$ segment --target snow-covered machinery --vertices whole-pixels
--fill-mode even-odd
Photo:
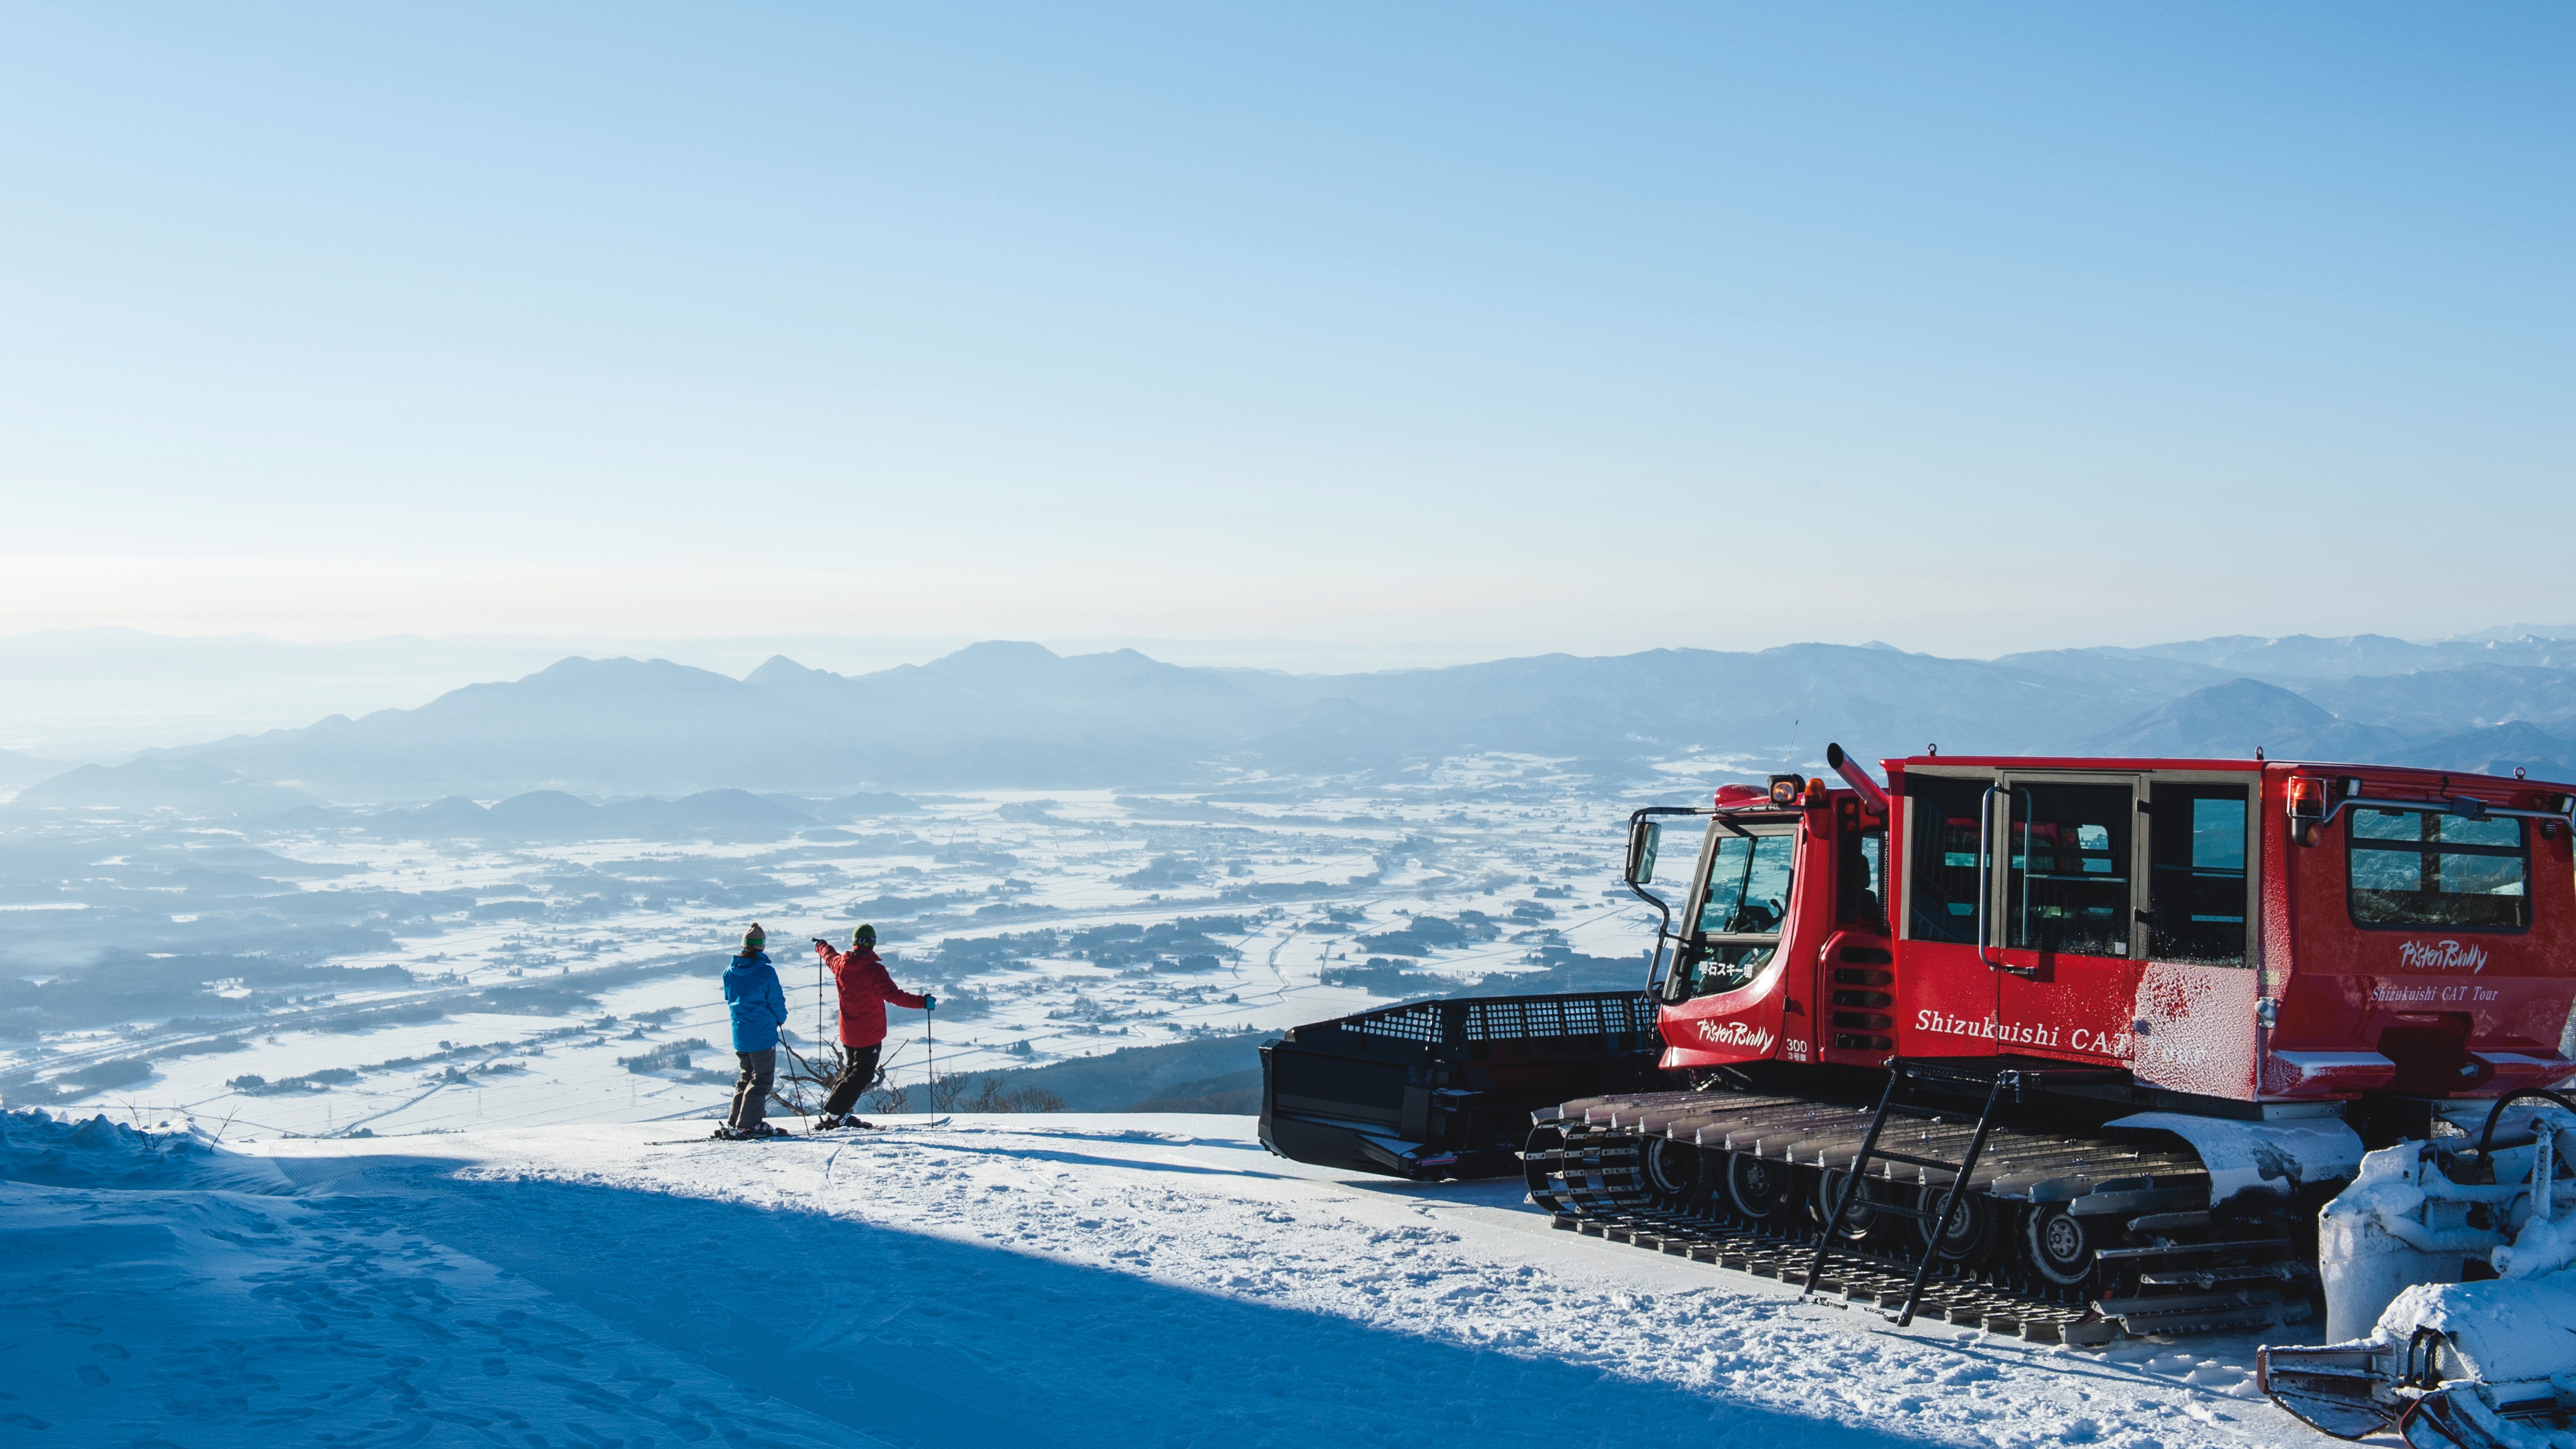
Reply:
[[[1885,787],[1836,747],[1827,756],[1845,785],[1776,775],[1767,789],[1723,786],[1710,806],[1646,808],[1631,818],[1626,878],[1663,919],[1649,980],[1656,1081],[1603,1093],[1601,1060],[1584,1058],[1534,1120],[1519,1159],[1533,1198],[1569,1229],[1805,1283],[1809,1290],[2051,1341],[2298,1321],[2319,1291],[2317,1217],[2375,1146],[2430,1140],[2445,1115],[2576,1077],[2565,1037],[2576,986],[2576,789],[2528,781],[2400,768],[2256,761],[1915,757],[1884,761]],[[1420,1176],[1467,1175],[1503,1164],[1408,1132],[1439,1115],[1359,1114],[1361,1017],[1297,1030],[1296,1091],[1270,1054],[1263,1139],[1290,1157]],[[1662,836],[1684,822],[1705,832],[1688,878],[1657,894]],[[1431,1106],[1436,1048],[1416,1051]],[[1544,1081],[1524,1071],[1513,1090],[1545,1098]]]
[[[2576,1107],[2560,1094],[2525,1090],[2494,1103],[2448,1102],[2430,1123],[2431,1136],[2367,1153],[2355,1181],[2323,1209],[2319,1236],[2328,1346],[2307,1348],[2267,1347],[2258,1353],[2258,1383],[2283,1407],[2327,1433],[2352,1439],[2397,1425],[2418,1449],[2576,1449],[2576,1214],[2569,1169],[2576,1147]]]

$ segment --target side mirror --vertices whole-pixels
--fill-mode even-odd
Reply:
[[[1640,820],[1633,823],[1628,853],[1627,880],[1631,886],[1643,886],[1653,882],[1662,825],[1658,820]]]

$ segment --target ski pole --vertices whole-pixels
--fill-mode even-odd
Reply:
[[[935,1009],[925,1006],[925,1037],[926,1071],[928,1082],[928,1114],[934,1116],[939,1112],[936,1095],[935,1040],[932,1028]]]
[[[800,1055],[782,1038],[780,1045],[794,1063],[804,1071],[807,1080],[821,1086],[824,1080],[815,1067]],[[771,1096],[799,1116],[801,1122],[809,1115],[799,1102],[789,1100],[777,1091],[777,1082],[773,1081]],[[793,1080],[782,1075],[780,1080]]]

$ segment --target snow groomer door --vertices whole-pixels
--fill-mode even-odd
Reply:
[[[1992,912],[1980,950],[1997,983],[1996,1051],[2005,1054],[2077,1059],[2105,1065],[2127,1065],[2143,945],[2139,880],[2143,873],[2142,778],[2132,773],[2006,771],[1999,776],[1991,809],[1999,850],[1986,907]]]

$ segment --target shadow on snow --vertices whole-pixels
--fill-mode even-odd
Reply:
[[[1685,1388],[1624,1380],[1584,1365],[1396,1332],[1318,1312],[1257,1304],[1123,1273],[827,1216],[598,1184],[454,1177],[454,1162],[377,1157],[361,1180],[339,1178],[345,1211],[385,1210],[405,1227],[520,1276],[630,1335],[681,1353],[738,1382],[882,1441],[928,1446],[1143,1445],[1224,1449],[1378,1445],[1554,1448],[1700,1441],[1720,1433],[1733,1445],[1829,1449],[1888,1443],[1889,1431],[1744,1406]]]

